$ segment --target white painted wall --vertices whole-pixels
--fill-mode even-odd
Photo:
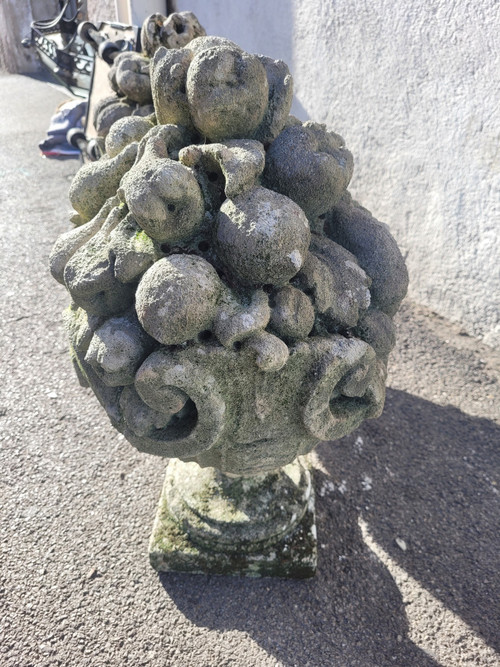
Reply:
[[[193,10],[209,34],[220,34],[235,41],[247,50],[286,60],[294,76],[296,96],[293,112],[301,118],[318,120],[343,135],[355,158],[355,172],[350,191],[379,218],[387,222],[406,256],[411,279],[409,296],[444,316],[462,323],[466,330],[493,345],[500,344],[500,228],[500,4],[495,0],[355,0],[177,0],[178,10]]]

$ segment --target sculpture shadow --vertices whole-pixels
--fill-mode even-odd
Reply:
[[[403,665],[410,667],[434,667],[439,665],[407,638],[408,626],[400,592],[387,569],[366,547],[357,524],[357,510],[340,496],[333,503],[331,498],[318,498],[318,520],[325,543],[320,548],[318,573],[314,579],[304,580],[256,579],[163,573],[158,576],[165,590],[181,612],[195,625],[219,631],[238,630],[246,633],[268,653],[285,666],[302,665],[318,666],[359,664],[368,666]],[[316,482],[321,485],[328,478],[319,472]]]
[[[185,616],[196,625],[219,631],[238,630],[246,633],[268,653],[285,665],[345,665],[356,664],[369,666],[402,665],[409,667],[431,667],[439,665],[408,638],[408,624],[400,591],[388,570],[366,545],[358,525],[359,511],[356,498],[338,490],[321,495],[321,490],[331,486],[331,476],[315,469],[315,483],[317,491],[317,521],[320,534],[319,563],[316,577],[309,580],[257,579],[162,573],[159,578],[166,592]]]
[[[401,567],[448,609],[458,616],[493,648],[500,651],[500,634],[498,630],[499,571],[500,559],[499,529],[500,503],[498,490],[500,465],[500,427],[490,420],[470,417],[452,406],[443,407],[401,391],[389,390],[385,409],[381,419],[365,422],[358,431],[335,443],[322,443],[317,451],[321,462],[330,473],[334,486],[341,484],[349,501],[359,505],[360,513],[376,543]]]

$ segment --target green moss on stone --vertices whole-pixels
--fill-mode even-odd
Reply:
[[[292,578],[307,578],[315,575],[317,556],[317,549],[314,506],[314,496],[310,497],[305,514],[300,522],[286,535],[256,550],[249,544],[242,543],[237,551],[218,549],[191,536],[185,526],[174,517],[169,507],[168,498],[168,474],[161,497],[149,547],[149,556],[152,567],[158,571],[174,571],[223,575],[241,575],[254,577],[273,576]],[[234,488],[244,496],[245,479],[235,480]],[[203,494],[205,504],[210,505],[210,497]],[[198,511],[203,511],[199,504]]]

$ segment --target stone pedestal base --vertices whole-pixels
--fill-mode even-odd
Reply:
[[[299,459],[276,472],[253,477],[229,477],[212,468],[200,468],[197,464],[170,460],[149,547],[150,562],[156,570],[198,573],[303,578],[313,576],[316,568],[317,550],[314,504],[314,495],[309,468]]]

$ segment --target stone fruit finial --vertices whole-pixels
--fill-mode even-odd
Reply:
[[[112,88],[118,95],[123,96],[140,105],[148,104],[152,102],[150,81],[149,74],[149,59],[135,52],[124,52],[117,55],[109,72],[108,77]]]
[[[402,257],[387,229],[351,200],[346,190],[354,163],[341,137],[319,124],[289,118],[292,84],[286,64],[247,53],[227,39],[193,35],[200,32],[192,15],[181,33],[192,38],[181,48],[165,43],[165,25],[177,25],[175,16],[164,23],[153,17],[148,25],[160,26],[150,67],[154,114],[144,118],[132,116],[120,119],[109,128],[105,155],[98,162],[82,167],[71,186],[70,198],[84,225],[62,237],[52,253],[52,273],[69,289],[79,326],[70,328],[76,361],[120,430],[141,450],[192,459],[237,475],[276,469],[313,448],[320,439],[339,437],[382,409],[387,358],[394,341],[392,317],[405,292],[407,277]],[[132,55],[140,70],[123,66],[123,73],[141,74],[146,56]],[[178,404],[166,398],[178,392],[187,399]],[[212,415],[214,396],[219,406]],[[120,68],[113,75],[119,84]]]
[[[144,21],[141,31],[141,43],[143,52],[147,57],[151,58],[160,46],[172,49],[178,49],[183,47],[193,39],[197,37],[206,35],[205,29],[202,27],[197,18],[192,12],[186,11],[181,12],[175,12],[166,17],[158,13],[153,14]]]
[[[314,121],[303,123],[289,115],[293,81],[285,63],[248,53],[225,38],[205,36],[194,16],[173,15],[166,21],[153,15],[143,30],[147,55],[121,60],[113,76],[122,94],[125,80],[138,89],[147,88],[143,62],[149,60],[153,113],[143,117],[121,117],[107,127],[106,153],[99,161],[81,168],[70,187],[70,199],[81,225],[58,239],[51,256],[51,273],[68,288],[72,303],[65,315],[73,359],[81,380],[90,384],[114,425],[138,450],[185,461],[169,467],[164,499],[177,523],[185,527],[196,548],[174,540],[171,555],[159,557],[161,566],[183,568],[201,543],[220,545],[218,566],[208,554],[190,569],[273,572],[274,555],[241,561],[229,554],[269,548],[288,531],[302,531],[302,545],[312,544],[312,502],[310,475],[295,460],[322,441],[340,438],[383,410],[388,356],[395,342],[392,318],[405,294],[408,279],[404,261],[387,227],[351,199],[347,190],[354,162],[341,137]],[[207,493],[232,500],[232,514],[205,514],[189,505],[197,495],[193,480],[198,480]],[[295,563],[295,572],[311,573],[312,551],[305,550]],[[291,511],[286,499],[300,497],[301,512]],[[213,469],[199,478],[195,464]],[[259,507],[268,507],[268,517],[259,517]],[[279,515],[283,531],[275,531]]]

